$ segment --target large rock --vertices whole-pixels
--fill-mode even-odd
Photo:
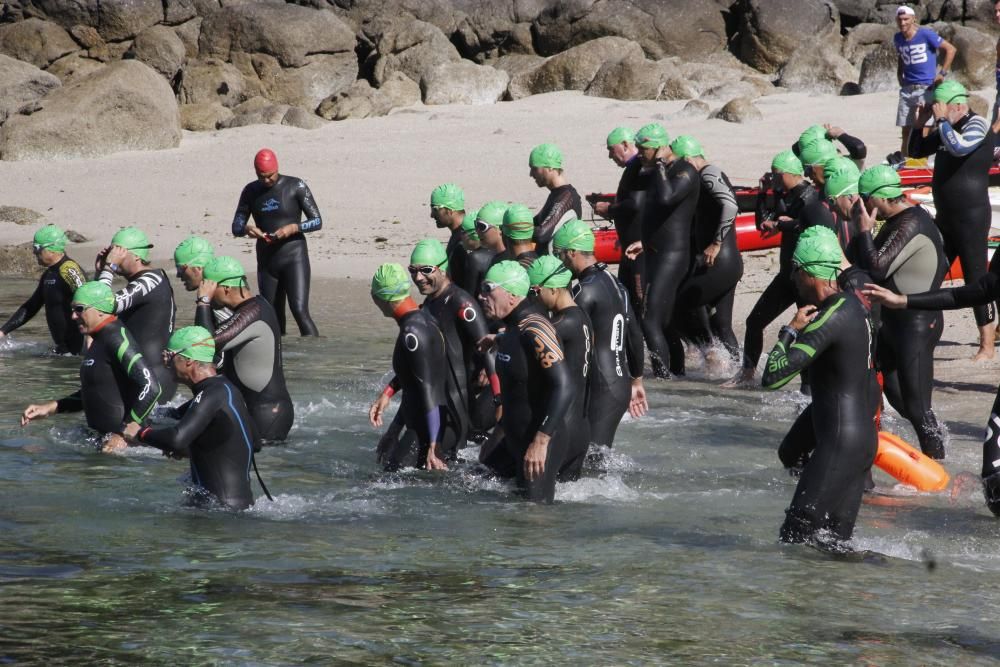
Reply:
[[[564,90],[585,90],[605,63],[626,60],[638,60],[644,58],[642,50],[635,42],[619,37],[603,37],[571,48],[549,59],[538,68],[515,76],[510,83],[509,94],[513,100],[535,94]]]
[[[679,74],[675,67],[666,61],[654,62],[641,58],[607,62],[600,68],[585,92],[586,95],[625,100],[687,99],[696,96],[696,92]]]
[[[849,61],[828,47],[804,46],[792,53],[787,62],[780,70],[778,85],[792,90],[805,91],[826,94],[840,94],[846,84],[858,82],[858,72]]]
[[[282,118],[281,124],[287,126],[310,130],[314,129],[318,129],[326,125],[325,121],[313,113],[300,107],[292,106]]]
[[[736,98],[728,102],[716,113],[715,117],[728,122],[737,123],[744,123],[763,119],[763,115],[750,99],[745,98]]]
[[[373,81],[380,86],[393,72],[400,72],[415,81],[420,81],[440,64],[460,61],[461,56],[442,31],[434,25],[420,21],[388,21],[381,24],[375,31],[374,50],[370,57]]]
[[[180,101],[186,104],[203,104],[218,103],[226,107],[232,107],[244,101],[244,80],[240,71],[233,65],[217,59],[208,60],[192,63],[184,70],[180,92]]]
[[[234,116],[222,127],[239,127],[257,124],[281,124],[291,106],[284,104],[275,104],[263,98],[255,97],[234,108]]]
[[[534,70],[545,63],[546,58],[532,54],[507,54],[494,59],[488,60],[484,63],[496,69],[506,72],[512,79],[517,75]]]
[[[160,73],[169,81],[174,81],[181,69],[186,59],[186,49],[183,42],[170,27],[159,25],[147,29],[137,35],[130,50],[130,54],[148,65]]]
[[[741,0],[738,54],[744,62],[763,72],[775,73],[800,46],[825,43],[840,50],[840,29],[839,14],[834,6],[825,0]]]
[[[93,73],[103,68],[105,65],[99,61],[88,58],[80,53],[74,53],[63,57],[51,64],[46,71],[60,79],[63,85],[65,85],[75,80]]]
[[[233,112],[215,101],[210,103],[182,104],[180,109],[181,122],[183,129],[191,131],[209,131],[218,129],[225,126],[234,116]]]
[[[855,66],[860,66],[863,59],[879,45],[891,43],[893,36],[897,30],[894,25],[876,24],[865,23],[857,25],[850,29],[844,39],[843,48],[843,55]]]
[[[727,40],[725,22],[720,4],[714,0],[632,0],[625,2],[618,0],[556,0],[534,21],[533,28],[536,50],[543,55],[552,55],[599,37],[612,36],[623,37],[639,44],[648,57],[658,59],[671,55],[689,56],[712,53],[726,48]]]
[[[68,29],[76,25],[82,25],[94,27],[105,40],[118,41],[133,38],[145,29],[163,21],[164,17],[163,0],[31,0],[32,6],[49,19]]]
[[[467,60],[451,63],[444,63],[431,70],[421,81],[424,103],[429,105],[442,104],[464,104],[477,105],[492,104],[500,100],[506,91],[510,78],[507,73],[488,66],[478,65]]]
[[[0,275],[13,276],[33,277],[41,273],[41,268],[34,257],[32,243],[25,243],[20,245],[0,246]]]
[[[306,65],[308,56],[319,54],[354,53],[355,33],[332,12],[312,9],[295,5],[261,4],[249,3],[228,6],[206,17],[201,26],[199,44],[201,56],[230,60],[232,52],[260,53],[272,55],[285,67],[301,67]]]
[[[40,213],[31,209],[23,207],[4,205],[0,205],[0,222],[11,222],[18,225],[32,225],[36,224],[42,220],[44,216]]]
[[[328,120],[343,120],[351,118],[363,118],[388,114],[394,108],[409,106],[420,102],[421,91],[418,85],[401,73],[396,72],[378,89],[373,88],[366,80],[357,80],[348,89],[330,97],[321,104],[316,113]]]
[[[890,44],[883,44],[878,46],[864,58],[862,62],[859,83],[863,93],[870,93],[889,90],[899,90],[897,75],[898,54],[894,46]]]
[[[532,22],[544,8],[544,0],[494,0],[488,3],[477,0],[458,0],[454,3],[467,14],[451,35],[452,40],[463,56],[480,62],[507,54],[534,54],[533,36],[531,28]]]
[[[738,80],[734,80],[712,87],[703,89],[700,94],[700,98],[704,100],[715,102],[727,101],[736,98],[741,98],[753,100],[759,98],[760,94],[757,87],[750,83]]]
[[[200,56],[199,45],[199,41],[203,19],[199,16],[185,23],[175,26],[173,30],[185,47],[185,52],[188,59],[196,59]]]
[[[738,69],[722,65],[697,62],[681,62],[677,67],[681,77],[702,96],[706,96],[711,99],[728,99],[738,96],[750,96],[755,98],[764,93],[759,82],[744,82],[749,76]]]
[[[958,79],[971,89],[992,88],[995,82],[996,39],[969,27],[951,24],[947,30],[941,30],[942,35],[957,48],[957,53],[952,67]]]
[[[345,89],[356,80],[358,71],[357,60],[353,53],[328,54],[308,56],[301,67],[282,68],[276,58],[265,54],[256,54],[251,57],[252,62],[263,96],[276,103],[302,107],[313,111],[324,99]]]
[[[199,6],[197,0],[161,0],[163,7],[164,17],[163,22],[168,25],[177,25],[189,21],[198,15]]]
[[[57,77],[30,64],[4,55],[0,55],[0,123],[5,122],[7,118],[24,105],[39,99],[62,84]]]
[[[172,90],[163,77],[143,63],[133,60],[127,60],[108,65],[99,71],[53,91],[42,100],[42,109],[29,115],[18,115],[10,118],[0,129],[0,160],[57,159],[100,156],[120,151],[173,148],[179,144],[181,133],[179,112]]]
[[[80,48],[64,29],[54,23],[34,18],[15,23],[0,25],[0,53],[25,61],[43,69],[59,58]]]

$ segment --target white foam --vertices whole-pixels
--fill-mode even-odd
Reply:
[[[623,502],[632,503],[637,502],[643,495],[625,484],[620,475],[608,475],[600,478],[585,478],[572,482],[557,484],[555,498],[560,501],[569,502],[612,502],[616,504]]]

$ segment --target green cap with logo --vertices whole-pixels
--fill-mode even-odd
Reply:
[[[464,191],[457,185],[453,183],[447,183],[438,186],[431,192],[431,206],[443,208],[456,211],[465,209]]]
[[[833,143],[827,140],[817,140],[805,146],[802,146],[800,150],[800,160],[803,165],[822,165],[833,158],[838,156],[837,150]]]
[[[167,344],[167,351],[200,362],[211,363],[214,359],[216,347],[212,333],[200,326],[188,326],[177,330],[170,337]]]
[[[963,103],[967,102],[969,96],[967,90],[962,84],[955,80],[951,79],[946,79],[937,85],[934,89],[934,101],[946,103]]]
[[[562,261],[552,255],[543,255],[535,260],[528,269],[528,275],[531,286],[538,286],[554,288],[566,288],[572,280],[572,274]]]
[[[485,275],[484,280],[502,288],[513,295],[523,297],[527,295],[530,287],[530,281],[527,273],[523,266],[516,261],[504,260],[492,266]]]
[[[126,249],[134,254],[142,260],[148,260],[149,256],[149,250],[154,246],[149,242],[145,233],[135,227],[126,227],[119,230],[112,238],[111,245],[116,245]]]
[[[535,229],[533,215],[528,207],[522,204],[512,204],[505,210],[501,232],[503,235],[512,240],[529,240],[533,238]]]
[[[900,176],[896,170],[887,165],[877,165],[867,169],[860,174],[858,186],[859,193],[866,196],[875,196],[887,199],[892,199],[902,196],[903,192]]]
[[[42,227],[34,234],[33,243],[39,250],[46,249],[51,251],[60,252],[64,251],[67,241],[67,237],[65,233],[61,228],[51,224]]]
[[[448,261],[445,247],[436,239],[423,239],[416,244],[410,256],[410,266],[432,266],[447,270],[448,265]]]
[[[485,204],[478,212],[476,219],[481,221],[492,227],[500,227],[503,223],[504,215],[509,204],[501,201],[490,201]]]
[[[371,292],[373,296],[383,301],[390,302],[400,301],[408,297],[410,293],[410,282],[408,273],[399,263],[385,263],[380,265],[373,276],[371,284]]]
[[[640,128],[636,133],[636,145],[645,148],[660,148],[670,145],[670,138],[665,128],[661,125],[657,123],[651,123]]]
[[[108,314],[114,313],[116,302],[114,294],[108,285],[99,281],[91,281],[85,283],[75,290],[72,299],[72,303],[87,306]]]
[[[204,279],[216,283],[220,286],[241,287],[244,285],[246,278],[246,272],[242,265],[237,259],[230,256],[217,256],[210,260],[205,266],[203,270],[203,275]]]
[[[635,143],[635,133],[630,128],[624,127],[617,127],[610,132],[607,136],[606,143],[609,148],[615,145],[623,143]]]
[[[595,245],[595,239],[593,231],[590,225],[576,218],[572,218],[560,227],[552,239],[553,247],[559,249],[593,252]]]
[[[825,176],[824,191],[826,196],[831,199],[841,196],[850,195],[854,195],[859,193],[858,183],[860,172],[856,166],[852,161],[850,167],[845,167],[833,172],[825,171]]]
[[[678,158],[704,156],[704,152],[702,147],[698,141],[692,136],[688,135],[679,135],[670,145],[671,150]]]
[[[800,235],[792,258],[793,264],[799,267],[811,276],[827,280],[835,279],[839,273],[842,256],[841,246],[835,233],[828,228],[820,225],[815,225],[808,228]]]
[[[475,220],[478,214],[478,209],[465,212],[461,226],[461,230],[472,240],[480,240],[475,228]]]
[[[561,169],[563,166],[563,156],[561,151],[556,145],[549,143],[543,143],[533,148],[529,156],[529,166],[536,168],[552,168]]]
[[[214,249],[209,241],[197,236],[190,236],[181,242],[176,248],[174,252],[174,260],[176,265],[180,266],[203,267],[214,257]]]
[[[803,164],[791,149],[776,154],[772,160],[771,168],[776,171],[800,176],[804,174]]]

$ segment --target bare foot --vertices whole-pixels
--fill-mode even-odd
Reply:
[[[979,362],[992,360],[995,356],[995,350],[992,344],[988,347],[980,347],[980,348],[972,359],[973,362]]]
[[[737,375],[720,385],[723,388],[744,388],[752,386],[754,383],[754,369],[742,369]]]

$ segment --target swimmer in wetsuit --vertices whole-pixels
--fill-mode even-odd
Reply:
[[[612,447],[617,428],[626,410],[635,418],[644,415],[648,408],[642,377],[644,364],[643,339],[638,317],[631,307],[627,290],[607,269],[605,264],[597,262],[593,253],[595,242],[593,232],[587,224],[578,220],[571,220],[564,225],[553,240],[554,251],[578,281],[572,292],[575,303],[588,315],[594,331],[594,369],[591,374],[588,416],[591,429],[591,441],[599,447]]]
[[[447,183],[436,187],[430,195],[431,217],[435,222],[438,228],[446,228],[450,230],[450,236],[448,240],[446,250],[448,261],[448,274],[451,280],[459,284],[465,284],[465,277],[464,273],[466,250],[462,242],[464,237],[462,226],[466,217],[464,192],[457,184]]]
[[[529,175],[539,188],[548,188],[549,194],[542,208],[533,216],[535,249],[538,255],[548,254],[550,241],[560,226],[570,219],[582,217],[582,201],[578,192],[567,180],[563,172],[563,155],[558,147],[548,142],[534,147],[529,156]]]
[[[279,174],[276,156],[268,149],[262,149],[255,156],[254,165],[258,179],[244,186],[232,224],[232,234],[237,237],[250,236],[256,239],[258,282],[261,294],[273,307],[278,318],[282,335],[286,332],[284,307],[286,300],[302,336],[318,335],[318,330],[309,312],[309,298],[311,271],[306,234],[320,230],[323,224],[319,210],[309,188],[303,180],[292,176]]]
[[[127,227],[118,231],[113,237],[110,246],[99,253],[96,263],[97,279],[110,287],[116,275],[124,276],[128,282],[124,288],[115,292],[116,303],[114,312],[134,337],[144,357],[148,360],[158,360],[174,328],[176,309],[172,287],[167,274],[163,269],[149,269],[149,249],[153,247],[144,232],[134,227]],[[160,401],[165,402],[171,399],[176,391],[176,382],[171,372],[159,363],[149,362],[162,390]]]
[[[402,394],[400,407],[386,434],[379,440],[376,459],[390,472],[405,467],[418,467],[430,470],[446,470],[448,461],[455,459],[459,442],[460,425],[455,418],[454,406],[449,405],[447,374],[441,371],[448,365],[444,337],[431,314],[420,309],[409,295],[410,280],[405,269],[398,264],[388,263],[380,266],[373,276],[371,290],[372,300],[385,317],[393,318],[400,327],[393,353],[393,369]],[[374,424],[381,427],[380,415]]]
[[[48,225],[36,231],[33,241],[33,251],[38,264],[46,268],[40,278],[36,289],[26,302],[22,304],[0,329],[0,340],[32,319],[44,305],[47,324],[55,346],[53,351],[57,354],[79,354],[83,346],[83,335],[72,320],[70,305],[74,291],[86,281],[86,276],[79,264],[64,254],[67,240],[65,232],[54,225]]]
[[[801,152],[806,145],[818,140],[837,141],[847,150],[848,158],[852,160],[860,170],[867,156],[867,147],[862,140],[847,133],[841,128],[828,124],[812,125],[802,132],[798,139],[791,147],[793,153],[801,158]]]
[[[793,255],[793,279],[805,305],[797,311],[790,324],[782,327],[777,343],[769,355],[762,381],[764,388],[778,390],[808,366],[812,373],[812,403],[791,428],[803,441],[800,448],[813,451],[803,469],[779,536],[782,542],[825,542],[823,531],[829,531],[835,546],[851,538],[867,477],[877,449],[876,411],[881,398],[874,365],[875,339],[868,304],[858,291],[843,291],[836,280],[844,257],[835,233],[819,225],[802,232]]]
[[[558,258],[549,255],[536,259],[528,271],[531,295],[548,310],[550,319],[563,344],[566,363],[570,369],[574,394],[574,398],[567,417],[567,429],[568,445],[565,464],[559,475],[559,481],[576,481],[579,477],[591,442],[588,412],[591,403],[590,386],[594,350],[593,327],[588,316],[575,302],[569,288],[573,274]]]
[[[479,210],[468,212],[463,221],[462,229],[464,234],[463,242],[466,248],[465,263],[463,274],[463,282],[459,286],[476,299],[478,295],[478,289],[497,251],[495,251],[483,243],[476,229],[476,222]]]
[[[535,244],[532,239],[536,231],[530,210],[522,204],[511,204],[504,210],[500,230],[505,250],[495,255],[491,261],[490,266],[509,260],[516,261],[527,270],[539,255],[535,251]]]
[[[901,294],[919,293],[939,289],[948,267],[940,234],[928,211],[905,200],[898,173],[889,166],[879,165],[861,173],[857,188],[868,206],[857,206],[862,232],[859,241],[858,266],[868,272],[873,282]],[[932,398],[934,375],[934,350],[941,337],[944,321],[941,311],[911,311],[885,310],[882,314],[878,340],[878,365],[883,374],[884,390],[891,405],[913,425],[923,453],[935,459],[944,459],[945,449],[941,428],[932,409]],[[873,240],[876,218],[885,221]]]
[[[88,426],[104,436],[104,451],[113,451],[126,445],[120,435],[135,436],[160,397],[161,389],[148,361],[143,356],[129,331],[115,315],[116,299],[110,288],[102,282],[93,281],[84,284],[74,292],[72,299],[72,316],[82,334],[92,337],[80,367],[80,389],[65,398],[40,404],[29,405],[22,414],[21,425],[55,414],[84,411]]]
[[[575,384],[561,341],[540,303],[527,298],[530,280],[524,268],[516,262],[506,261],[492,267],[486,275],[480,297],[486,315],[505,324],[505,330],[496,337],[496,356],[503,394],[503,414],[500,426],[503,430],[503,445],[512,461],[518,487],[531,501],[553,503],[557,478],[568,471],[573,462],[570,458],[570,441],[567,421],[573,401]]]
[[[177,275],[188,292],[196,292],[201,285],[204,267],[214,256],[214,249],[208,241],[196,236],[190,236],[180,243],[173,252]],[[213,328],[232,316],[232,312],[225,308],[213,310]],[[206,296],[196,296],[196,304],[201,303],[211,306],[211,299]]]
[[[967,105],[968,93],[959,82],[948,79],[934,88],[934,103],[932,107],[923,107],[916,120],[915,129],[910,135],[910,154],[916,157],[936,155],[933,173],[932,190],[936,212],[935,223],[941,232],[949,265],[958,256],[966,283],[974,283],[987,272],[987,239],[991,225],[992,212],[988,191],[990,169],[992,165],[995,136],[986,119],[972,112]],[[996,308],[994,303],[976,305],[973,310],[980,335],[979,348],[973,360],[992,359],[994,354]],[[933,128],[923,127],[932,116],[936,120]]]
[[[254,421],[258,435],[265,443],[285,440],[294,422],[294,409],[284,379],[280,332],[276,314],[268,301],[261,296],[254,296],[249,288],[245,271],[239,261],[232,257],[216,256],[204,267],[202,283],[199,287],[195,320],[198,325],[210,330],[214,327],[213,337],[217,347],[226,353],[223,374],[238,387],[246,402]],[[213,310],[228,307],[233,316],[216,327]]]

